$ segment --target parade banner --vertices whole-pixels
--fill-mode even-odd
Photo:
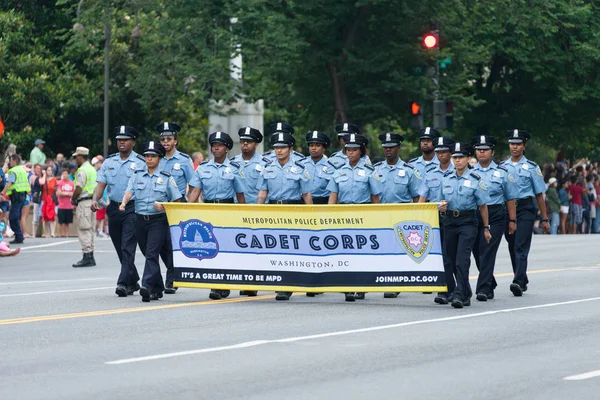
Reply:
[[[165,203],[172,241],[175,271],[174,286],[232,290],[286,291],[293,292],[423,292],[446,291],[439,230],[437,203],[345,205],[254,205]]]

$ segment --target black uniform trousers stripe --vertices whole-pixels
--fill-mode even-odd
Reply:
[[[109,232],[110,237],[121,264],[121,270],[116,284],[130,287],[135,285],[139,280],[139,275],[135,265],[135,255],[137,243],[135,228],[136,215],[134,206],[131,202],[127,204],[126,208],[123,212],[119,211],[118,207],[115,203],[111,202],[107,208]]]
[[[501,242],[506,225],[506,209],[504,205],[488,206],[488,219],[490,226],[490,234],[493,236],[489,244],[484,237],[484,226],[480,215],[478,215],[478,231],[476,244],[473,248],[473,254],[479,274],[476,287],[476,293],[483,293],[487,295],[492,295],[494,290],[497,286],[494,274],[497,252]]]
[[[518,283],[522,288],[528,284],[527,270],[528,264],[528,255],[530,250],[533,233],[533,229],[536,211],[532,202],[517,205],[517,227],[516,232],[512,235],[508,235],[508,226],[506,223],[505,236],[507,241],[513,270],[514,274],[513,283]]]
[[[142,281],[142,286],[154,293],[162,293],[165,289],[161,273],[159,261],[159,256],[167,247],[167,243],[169,228],[166,213],[161,218],[146,220],[139,216],[136,219],[135,227],[139,246],[145,257],[145,263]]]
[[[444,265],[446,276],[453,275],[456,281],[455,287],[452,279],[447,283],[449,291],[455,298],[464,301],[471,297],[472,293],[469,281],[469,273],[471,258],[471,253],[477,237],[477,220],[476,216],[453,217],[450,214],[444,217],[444,252],[447,256],[448,266]]]

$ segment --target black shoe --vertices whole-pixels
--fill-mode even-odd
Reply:
[[[307,292],[306,295],[306,297],[315,297],[317,293],[311,292]]]
[[[494,292],[492,291],[491,293],[487,295],[487,299],[490,300],[492,300],[494,297]]]
[[[421,292],[424,294],[432,294],[432,292]]]
[[[365,298],[366,293],[362,292],[359,292],[355,293],[355,298],[358,300],[364,300]]]
[[[24,243],[24,239],[19,240],[15,239],[13,240],[8,243],[13,244],[20,244]]]
[[[219,300],[222,298],[221,293],[221,291],[219,290],[212,289],[209,295],[209,298],[213,300]]]
[[[463,300],[463,305],[466,307],[471,305],[471,301],[470,298],[468,299],[464,301]]]
[[[443,305],[448,304],[448,297],[447,293],[438,293],[436,297],[435,296],[434,301],[436,304],[440,304]]]
[[[140,289],[140,293],[143,302],[150,302],[151,298],[151,294],[149,290],[147,288],[143,287],[141,287]]]
[[[516,297],[520,297],[523,295],[523,291],[521,287],[520,287],[518,283],[512,283],[510,286],[510,290],[513,294]]]
[[[488,296],[484,293],[477,293],[476,298],[478,301],[485,302],[488,300]]]
[[[276,297],[275,299],[279,301],[285,301],[289,300],[290,294],[289,292],[276,292]]]
[[[230,290],[220,290],[221,294],[221,298],[227,298],[230,294]]]
[[[345,301],[349,302],[353,302],[355,301],[355,297],[354,293],[345,293]]]
[[[127,297],[128,293],[128,289],[126,287],[122,285],[118,285],[116,288],[115,292],[118,296],[119,297]]]
[[[139,283],[135,282],[137,283],[132,287],[128,287],[127,290],[127,295],[133,295],[135,292],[140,290],[140,286]]]
[[[76,263],[71,266],[75,268],[82,267],[91,267],[96,265],[95,260],[90,255],[90,253],[84,253],[82,259]]]
[[[162,291],[158,293],[151,293],[149,296],[150,300],[157,300],[163,297]]]
[[[385,292],[383,296],[383,298],[397,298],[399,294],[400,293],[395,292]]]
[[[463,308],[464,304],[460,299],[456,298],[451,302],[452,307],[457,308]],[[469,303],[470,305],[470,302]]]
[[[528,288],[526,284],[523,288],[522,286],[522,291],[525,292],[526,292]]]
[[[93,251],[89,253],[88,254],[89,261],[91,264],[91,266],[96,266],[96,264]]]
[[[164,291],[165,294],[175,294],[178,288],[174,287],[170,286],[172,287],[166,287]]]

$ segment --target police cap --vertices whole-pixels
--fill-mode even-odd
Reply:
[[[442,151],[450,151],[451,147],[451,145],[455,144],[455,142],[452,138],[448,137],[438,137],[434,142],[435,147],[434,150],[435,152]]]
[[[272,135],[271,138],[271,145],[274,147],[289,147],[294,146],[295,142],[295,140],[291,133],[287,132],[279,132],[277,133]]]
[[[151,154],[156,155],[162,158],[163,157],[165,156],[166,152],[163,146],[157,141],[149,141],[142,144],[142,154],[145,155]]]
[[[209,144],[211,145],[215,143],[220,143],[225,145],[228,149],[232,149],[233,145],[233,141],[230,136],[226,133],[225,132],[217,131],[218,132],[214,132],[209,135]]]
[[[239,128],[238,133],[240,140],[242,140],[253,141],[257,143],[261,143],[263,139],[263,137],[262,133],[258,130],[254,128],[247,126],[248,127]]]
[[[179,131],[182,130],[180,126],[174,123],[166,122],[162,122],[164,123],[161,123],[156,126],[156,130],[159,132],[160,136],[176,136]]]
[[[369,139],[364,136],[359,134],[353,133],[349,134],[347,134],[343,137],[344,143],[344,147],[349,148],[360,148],[360,147],[368,145]]]
[[[326,147],[329,147],[330,143],[330,139],[329,138],[325,133],[317,131],[311,131],[306,134],[306,143],[309,144],[314,143],[318,144],[322,144]]]
[[[293,135],[294,131],[293,127],[289,124],[284,122],[278,122],[276,123],[271,125],[271,129],[272,135],[276,134],[277,133],[285,132]]]
[[[130,139],[134,140],[139,136],[139,132],[134,128],[129,126],[122,125],[115,128],[115,132],[116,134],[115,139],[120,140],[118,139],[123,139],[125,140]]]
[[[356,125],[351,123],[344,123],[342,124],[337,124],[335,128],[338,137],[343,136],[354,133],[355,134],[361,134],[360,128]]]
[[[494,148],[496,144],[497,143],[495,138],[491,136],[485,135],[479,135],[473,137],[472,142],[473,145],[475,150],[494,149]]]
[[[511,130],[507,130],[506,134],[509,143],[525,143],[530,139],[531,135],[527,132],[523,130],[515,129]]]
[[[450,150],[452,154],[453,157],[467,157],[473,154],[473,148],[471,144],[470,143],[462,142],[457,142],[453,144],[452,143]]]
[[[426,127],[426,128],[420,130],[419,138],[422,139],[429,139],[434,140],[440,137],[441,136],[439,132],[435,129],[430,127]]]
[[[399,146],[405,138],[402,135],[394,133],[388,132],[389,133],[384,133],[379,135],[378,137],[379,139],[382,143],[382,147],[392,147]]]

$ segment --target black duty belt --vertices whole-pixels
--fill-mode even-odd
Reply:
[[[533,202],[533,198],[531,197],[525,197],[527,198],[515,199],[516,206],[517,205],[525,205],[532,204]]]
[[[366,201],[368,202],[356,203],[339,203],[342,204],[351,204],[355,205],[364,204],[369,204],[373,203],[370,201]]]
[[[141,214],[136,214],[138,218],[139,219],[143,219],[141,220],[147,221],[159,219],[164,219],[166,218],[166,214],[165,213],[162,213],[158,214],[145,215]]]
[[[489,205],[487,206],[489,210],[493,210],[503,208],[506,206],[503,204],[496,204],[494,205]]]
[[[303,202],[301,199],[295,200],[283,200],[269,199],[269,203],[267,203],[272,205],[285,204],[303,204]]]
[[[442,216],[447,216],[456,218],[458,217],[471,216],[475,216],[476,214],[476,210],[448,210],[445,212],[440,212],[441,217]]]
[[[329,198],[330,197],[312,197],[313,204],[328,204]]]
[[[229,198],[227,199],[214,199],[210,200],[206,199],[205,198],[204,203],[234,203],[234,199],[233,198]]]
[[[116,202],[111,200],[109,205],[113,205],[117,207],[117,208],[121,206],[122,202]],[[132,206],[136,203],[134,202],[136,201],[132,200],[127,203],[126,202],[126,207]]]

